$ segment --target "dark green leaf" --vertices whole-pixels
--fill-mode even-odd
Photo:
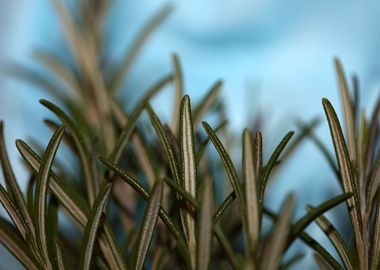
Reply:
[[[89,217],[87,223],[85,230],[84,237],[82,242],[81,251],[79,262],[80,269],[86,270],[90,269],[91,261],[93,255],[93,251],[97,232],[100,226],[101,220],[102,215],[108,200],[109,195],[111,191],[112,185],[109,183],[103,186],[98,194],[93,206]]]
[[[152,192],[148,201],[148,203],[140,229],[138,239],[136,243],[135,250],[135,255],[133,259],[132,265],[132,269],[136,269],[139,270],[143,268],[146,257],[152,238],[154,230],[156,224],[160,209],[162,199],[163,187],[163,180],[157,180],[153,188]]]

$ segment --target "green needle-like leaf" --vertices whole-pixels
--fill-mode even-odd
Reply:
[[[316,221],[318,225],[323,231],[329,239],[334,246],[343,262],[347,270],[353,270],[353,267],[350,260],[349,256],[349,252],[340,234],[325,216],[321,215],[321,216],[316,218]],[[309,212],[313,210],[314,208],[310,206],[308,206],[308,210]]]
[[[371,257],[370,263],[371,267],[370,269],[378,269],[380,266],[380,255],[379,257],[380,251],[380,240],[379,242],[380,236],[380,196],[378,195],[377,197],[376,204],[374,220],[374,224],[370,238],[371,242],[371,248],[370,246],[372,256]]]
[[[261,269],[272,270],[276,270],[278,267],[284,250],[286,246],[287,235],[290,228],[291,223],[291,219],[294,206],[294,195],[289,195],[285,201],[283,210],[277,221],[276,226],[270,241],[268,249],[269,254],[262,260],[263,266]]]
[[[84,139],[78,131],[78,129],[74,123],[66,113],[62,110],[52,103],[46,100],[40,100],[40,103],[54,113],[68,128],[75,143],[81,163],[81,167],[83,171],[86,186],[87,194],[89,202],[91,206],[95,198],[95,182],[93,179],[91,168],[91,161],[89,151]]]
[[[46,231],[47,233],[46,224],[46,220],[47,210],[46,212],[47,195],[49,183],[49,172],[52,167],[54,159],[64,132],[64,126],[62,125],[56,130],[51,139],[47,147],[42,159],[40,168],[36,177],[36,184],[35,219],[35,223],[37,234],[37,243],[41,251],[47,267],[51,268],[52,266],[48,255],[47,242]]]
[[[123,150],[129,139],[136,124],[137,119],[141,114],[143,110],[146,103],[160,91],[169,83],[174,79],[172,75],[165,76],[155,83],[153,85],[150,89],[148,89],[142,99],[138,103],[134,109],[127,118],[125,114],[121,109],[120,106],[113,97],[110,97],[111,109],[115,115],[123,125],[123,129],[118,138],[114,148],[110,155],[111,160],[113,160],[116,164],[119,160]]]
[[[243,190],[236,171],[231,159],[228,154],[220,140],[212,129],[207,122],[202,122],[203,126],[214,145],[221,159],[226,170],[232,187],[236,195],[241,215],[243,227],[245,229],[247,228],[247,224],[246,217],[244,213],[246,213],[245,206],[245,200]]]
[[[169,163],[170,169],[174,179],[177,183],[182,184],[181,178],[180,177],[178,159],[175,152],[174,146],[173,146],[165,128],[150,105],[148,104],[147,103],[146,108],[147,109],[150,119],[150,120],[158,136],[161,144],[165,153],[167,159]]]
[[[213,192],[212,183],[211,179],[206,179],[206,181],[203,192],[201,202],[200,217],[198,233],[198,239],[197,262],[197,270],[205,270],[209,269],[209,265],[211,260],[211,254],[213,231],[213,222],[212,218],[213,208]]]
[[[185,189],[192,197],[196,198],[196,164],[195,157],[194,134],[190,101],[190,97],[186,96],[182,100],[180,114],[180,143],[181,161],[182,181]],[[187,204],[186,206],[181,208],[181,216],[188,243],[193,268],[195,267],[197,242],[196,241],[194,208]]]
[[[167,5],[158,11],[156,15],[151,18],[139,33],[137,37],[133,42],[130,47],[129,51],[123,56],[120,62],[117,66],[115,71],[112,76],[109,88],[110,93],[114,93],[119,90],[122,85],[124,80],[130,69],[132,64],[145,43],[147,39],[151,34],[165,19],[169,15],[172,10],[172,5]]]
[[[350,193],[346,193],[335,197],[321,204],[306,214],[295,223],[292,227],[291,233],[289,237],[288,244],[290,245],[303,230],[312,222],[318,217],[320,216],[327,211],[331,209],[337,205],[349,199],[354,194]]]
[[[361,253],[365,251],[362,234],[363,228],[360,205],[360,196],[353,173],[350,159],[347,148],[340,125],[340,124],[334,109],[331,104],[327,99],[323,99],[323,105],[329,124],[331,134],[339,167],[339,172],[343,183],[344,191],[348,193],[353,192],[353,197],[347,200],[347,204],[354,232],[359,259],[363,268],[365,256]]]
[[[265,189],[270,175],[273,168],[276,164],[278,160],[279,157],[290,140],[294,134],[294,132],[290,130],[285,136],[276,148],[269,160],[268,163],[263,171],[260,183],[258,196],[258,200],[260,205],[263,205]]]
[[[153,188],[144,216],[140,229],[138,239],[136,243],[135,250],[135,255],[132,262],[132,269],[139,270],[143,268],[146,257],[152,238],[154,230],[156,224],[160,209],[162,199],[163,187],[163,180],[157,180]]]
[[[174,54],[172,57],[173,66],[174,72],[174,100],[173,113],[171,127],[173,134],[177,134],[179,119],[179,115],[181,100],[181,96],[182,98],[184,90],[183,81],[183,77],[182,70],[180,62],[178,55]]]
[[[64,184],[52,171],[51,173],[51,181],[49,181],[49,187],[65,209],[77,223],[81,229],[84,229],[87,223],[87,218],[89,211],[88,205],[79,197],[77,193]],[[106,222],[104,228],[104,233],[102,233],[100,241],[100,247],[109,265],[116,269],[125,269],[125,264],[110,227]],[[40,167],[41,159],[29,146],[20,140],[16,140],[16,145],[21,154],[30,167],[37,173]]]
[[[344,270],[340,265],[329,252],[314,239],[308,234],[305,232],[301,232],[299,236],[302,241],[311,248],[315,250],[332,268],[332,269],[339,270]],[[266,215],[272,220],[274,221],[278,220],[279,216],[267,208],[262,209]]]
[[[176,240],[178,245],[179,250],[182,256],[186,263],[190,265],[190,261],[188,259],[187,246],[180,232],[176,225],[169,216],[163,208],[161,208],[159,214],[161,219]],[[104,158],[100,158],[103,163],[111,170],[115,173],[123,180],[129,184],[144,200],[148,201],[150,197],[147,191],[140,185],[136,179],[129,175],[123,170],[115,164]]]
[[[217,80],[219,81],[216,81],[207,94],[202,100],[201,102],[194,110],[193,116],[194,120],[194,126],[196,127],[202,120],[205,114],[209,111],[210,107],[214,105],[216,102],[219,93],[221,88],[222,88],[223,83],[221,80]]]
[[[15,206],[21,217],[24,220],[26,227],[25,229],[29,232],[31,237],[35,238],[35,230],[32,219],[28,211],[28,208],[25,201],[22,193],[18,184],[9,160],[6,149],[4,139],[3,122],[0,122],[0,158],[2,166],[5,183],[10,196],[15,205]]]
[[[104,210],[107,203],[108,198],[111,191],[112,185],[109,183],[103,186],[98,195],[95,201],[88,219],[81,248],[81,253],[79,261],[79,269],[87,270],[90,269],[91,264],[91,260],[93,256],[93,251],[97,232],[100,226],[101,220],[102,215]]]
[[[352,105],[352,101],[350,95],[347,83],[344,73],[342,65],[339,59],[334,60],[339,83],[339,87],[341,95],[341,99],[343,103],[344,112],[346,129],[347,134],[348,138],[349,156],[351,161],[356,159],[356,150],[357,150],[355,134],[355,118]]]
[[[41,269],[40,267],[30,255],[24,241],[21,238],[18,233],[13,230],[13,226],[8,223],[4,218],[0,217],[0,242],[16,257],[18,261],[24,265],[26,269],[35,270]]]
[[[247,226],[246,246],[250,253],[250,255],[254,253],[258,244],[260,233],[260,226],[259,207],[258,202],[257,191],[256,187],[257,183],[253,150],[253,143],[251,135],[249,130],[245,129],[243,133],[243,170],[245,189],[246,206]]]

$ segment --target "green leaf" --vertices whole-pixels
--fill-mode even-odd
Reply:
[[[283,210],[277,221],[275,229],[268,245],[269,245],[267,250],[271,253],[265,255],[262,261],[263,265],[262,269],[271,270],[275,270],[278,268],[281,258],[286,247],[286,242],[288,233],[290,229],[291,221],[292,214],[294,206],[294,195],[289,195],[285,201]]]
[[[78,80],[68,66],[64,64],[64,62],[55,55],[44,50],[37,50],[34,54],[35,58],[44,65],[45,65],[48,70],[55,73],[54,79],[64,82],[66,86],[70,88],[71,92],[70,94],[73,94],[75,98],[81,97],[83,92],[80,85],[79,86]]]
[[[366,212],[369,213],[371,209],[373,209],[372,205],[373,205],[374,200],[378,191],[380,183],[380,154],[373,169],[370,176],[369,181],[367,185],[368,187],[366,195]]]
[[[183,96],[183,87],[184,89],[183,82],[183,77],[181,65],[179,60],[178,55],[174,54],[172,57],[172,61],[174,70],[174,102],[172,118],[171,129],[173,133],[173,134],[177,134],[179,118],[180,105],[182,96]]]
[[[110,93],[114,93],[120,89],[122,85],[124,80],[130,69],[132,64],[145,43],[147,39],[155,30],[168,16],[172,10],[172,5],[167,5],[158,11],[156,15],[151,18],[147,23],[140,31],[138,35],[134,40],[130,47],[129,51],[122,57],[120,62],[117,66],[112,76],[109,88]]]
[[[327,99],[323,99],[323,104],[324,108],[329,124],[331,134],[339,167],[339,170],[345,192],[353,192],[353,197],[347,200],[347,205],[349,212],[354,232],[359,259],[362,260],[364,259],[364,255],[360,253],[364,251],[364,244],[362,234],[363,230],[363,226],[360,207],[360,196],[353,173],[350,159],[347,148],[340,125],[340,124],[334,109],[331,104]]]
[[[345,120],[346,130],[348,138],[349,153],[350,161],[355,160],[356,158],[356,150],[357,150],[355,134],[355,119],[352,105],[352,101],[350,97],[349,89],[347,84],[342,65],[339,59],[334,59],[336,71],[337,73],[341,98],[343,104]]]
[[[257,132],[256,132],[254,140],[254,150],[255,166],[256,184],[258,188],[261,181],[261,177],[263,164],[263,146],[262,135],[260,131],[259,131]]]
[[[68,212],[81,227],[84,228],[86,224],[87,220],[87,214],[89,213],[89,209],[88,205],[81,200],[78,196],[76,191],[72,190],[61,181],[52,171],[50,175],[49,187],[53,193],[58,199],[60,203]],[[16,146],[24,159],[35,173],[37,173],[40,167],[41,159],[26,143],[21,140],[16,140]]]
[[[24,265],[26,269],[35,270],[41,269],[40,267],[35,261],[32,256],[29,255],[28,249],[25,243],[21,238],[18,233],[13,230],[13,226],[8,223],[4,218],[0,217],[0,241],[15,257],[18,261]]]
[[[56,242],[55,241],[55,245],[56,261],[57,269],[60,270],[65,270],[66,268],[64,259],[62,255],[62,250],[58,243]]]
[[[350,193],[345,193],[328,200],[325,202],[312,209],[311,211],[307,213],[296,222],[292,227],[290,235],[288,241],[288,245],[290,245],[303,230],[312,222],[318,217],[320,216],[327,211],[333,208],[337,205],[349,199],[354,194]]]
[[[155,95],[164,88],[167,84],[173,80],[173,75],[167,75],[160,79],[158,82],[154,83],[152,87],[146,91],[146,93],[143,97],[137,104],[133,111],[129,114],[128,118],[123,111],[120,106],[114,98],[110,96],[111,109],[114,114],[119,120],[123,126],[122,131],[119,136],[116,143],[114,148],[110,155],[110,159],[117,163],[120,158],[125,145],[126,145],[131,135],[133,136],[133,131],[135,127],[137,119],[141,114],[143,110],[146,103]]]
[[[374,153],[376,148],[376,141],[378,137],[378,123],[380,112],[380,95],[377,99],[376,105],[371,117],[369,128],[368,140],[368,144],[366,156],[366,160],[365,165],[366,163],[365,176],[369,177],[374,157]]]
[[[341,185],[341,180],[339,174],[333,155],[331,154],[327,148],[323,143],[314,133],[315,132],[311,132],[308,134],[309,138],[319,150],[325,158],[335,175]],[[301,122],[300,122],[297,124],[301,127],[305,127],[305,124]]]
[[[191,204],[191,207],[198,209],[199,209],[200,205],[200,203],[187,191],[181,186],[175,182],[170,179],[166,177],[164,177],[164,181],[178,194],[177,198],[180,198],[185,200],[186,201]]]
[[[196,198],[196,163],[195,158],[194,135],[190,99],[188,96],[184,96],[181,103],[180,118],[180,141],[181,163],[182,180],[184,188],[192,197]],[[189,205],[181,208],[181,216],[188,243],[192,264],[195,268],[197,242],[196,244],[194,209]]]
[[[29,233],[31,237],[35,238],[35,230],[32,219],[28,211],[28,208],[25,201],[22,193],[18,184],[9,160],[8,155],[6,149],[4,137],[3,123],[4,122],[0,121],[0,158],[4,177],[5,183],[11,199],[16,209],[25,223],[25,230]]]
[[[223,201],[220,205],[215,213],[213,218],[214,222],[214,224],[218,223],[219,219],[223,216],[224,212],[226,211],[235,199],[236,197],[236,195],[234,191],[232,191]]]
[[[210,140],[210,139],[208,136],[207,138],[203,140],[200,144],[198,149],[196,153],[196,166],[198,167],[204,155],[205,150]],[[227,120],[223,120],[215,129],[215,133],[216,133],[220,130],[224,128],[228,123],[228,121]]]
[[[353,270],[353,267],[350,260],[349,256],[349,252],[341,236],[334,226],[333,226],[325,216],[321,215],[321,216],[316,218],[316,221],[318,225],[326,235],[329,239],[337,251],[341,259],[345,266],[347,270]],[[308,206],[308,211],[311,212],[314,208],[310,206]]]
[[[263,169],[262,177],[260,183],[258,196],[258,200],[260,205],[263,205],[264,201],[264,195],[266,186],[270,175],[273,168],[276,164],[278,160],[278,159],[285,147],[288,143],[294,134],[294,131],[291,131],[286,134],[273,153],[270,158],[264,170]]]
[[[309,134],[313,133],[313,129],[314,131],[319,124],[320,124],[321,120],[319,117],[316,117],[308,122],[308,123],[302,125],[298,125],[302,128],[301,129],[296,137],[293,141],[287,148],[287,149],[284,153],[282,159],[285,160],[295,151]]]
[[[167,132],[161,122],[152,108],[149,104],[146,104],[146,108],[148,112],[150,119],[151,122],[159,138],[161,144],[165,153],[167,159],[169,163],[170,169],[174,179],[177,183],[181,184],[182,182],[180,177],[178,160],[176,154],[175,150],[167,133]]]
[[[74,141],[77,149],[79,158],[81,163],[81,167],[83,171],[86,188],[89,204],[92,205],[95,198],[95,182],[93,179],[91,168],[91,164],[89,151],[84,139],[78,131],[78,129],[74,123],[65,112],[52,103],[46,100],[40,100],[40,103],[51,111],[66,125],[69,130]]]
[[[187,246],[175,223],[171,219],[165,210],[161,207],[159,214],[161,219],[175,239],[176,239],[180,253],[183,258],[188,266],[190,264],[187,252]],[[150,197],[146,190],[138,183],[138,181],[128,174],[123,170],[115,164],[108,160],[104,158],[100,158],[104,165],[105,165],[133,188],[144,200],[148,201]]]
[[[139,270],[143,268],[146,257],[152,238],[154,230],[157,220],[159,214],[163,191],[163,180],[157,180],[153,188],[144,216],[140,229],[138,239],[136,243],[135,250],[135,255],[132,262],[132,269],[136,269]]]
[[[15,225],[18,230],[21,234],[24,239],[26,239],[26,226],[25,221],[21,216],[17,209],[16,209],[14,204],[12,200],[6,191],[0,183],[0,201],[2,205]]]
[[[314,257],[320,269],[321,270],[330,270],[330,267],[328,265],[318,253],[316,253],[315,252]]]
[[[207,179],[202,196],[201,202],[200,217],[198,233],[198,237],[197,264],[197,270],[208,270],[211,259],[212,240],[213,234],[213,222],[212,218],[213,208],[213,194],[212,183],[211,179]]]
[[[378,269],[380,265],[380,256],[379,258],[380,250],[380,241],[379,243],[380,235],[380,196],[377,196],[375,212],[373,228],[370,237],[370,244],[371,242],[370,250],[370,254],[372,254],[370,262],[371,268],[369,269]]]
[[[47,196],[49,181],[49,173],[51,168],[57,151],[64,132],[65,127],[62,124],[55,132],[50,140],[42,159],[40,167],[36,177],[35,218],[35,224],[37,235],[37,243],[42,253],[44,261],[46,267],[52,267],[50,262],[48,253],[46,231],[47,233],[46,224],[46,212]]]
[[[243,228],[247,229],[247,225],[246,216],[242,213],[246,213],[245,206],[245,200],[244,195],[240,181],[239,181],[237,173],[232,161],[220,140],[207,122],[202,122],[203,126],[214,145],[221,159],[226,170],[232,187],[235,193],[237,198],[240,211],[242,220]]]
[[[307,245],[311,248],[315,250],[333,269],[338,270],[344,270],[340,265],[328,251],[323,247],[314,239],[308,234],[305,232],[301,232],[299,235],[300,239]],[[278,215],[273,212],[267,208],[263,208],[264,212],[270,219],[274,220],[274,221],[278,219]]]
[[[95,201],[88,219],[81,248],[81,252],[79,262],[80,269],[86,270],[90,269],[91,261],[93,255],[93,251],[96,238],[97,232],[100,226],[101,220],[102,215],[107,203],[110,192],[111,192],[112,186],[110,183],[106,183],[101,189]]]
[[[83,202],[76,192],[72,190],[67,186],[51,171],[51,179],[49,183],[49,187],[65,209],[77,223],[81,229],[85,228],[87,221],[87,216],[89,212],[89,206]],[[106,222],[104,228],[104,233],[101,234],[100,239],[100,247],[109,265],[116,269],[125,269],[124,260],[118,248],[110,227]],[[20,140],[16,140],[16,145],[22,156],[32,169],[36,172],[39,170],[41,159],[29,146]]]
[[[259,207],[258,202],[256,185],[257,183],[256,174],[253,151],[253,144],[251,135],[249,130],[245,129],[243,133],[243,175],[245,187],[247,225],[246,246],[250,254],[254,254],[259,241],[260,233],[260,224]]]
[[[201,122],[203,117],[207,113],[211,106],[213,106],[216,102],[219,93],[221,88],[222,88],[223,83],[220,79],[213,84],[211,88],[207,94],[202,100],[200,104],[195,107],[193,115],[194,121],[194,125],[195,127]]]
[[[217,223],[214,227],[214,229],[215,235],[219,243],[223,249],[231,265],[232,269],[236,270],[241,269],[241,266],[239,258],[235,253],[233,248],[218,224]]]

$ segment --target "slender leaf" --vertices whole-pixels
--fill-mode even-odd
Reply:
[[[179,114],[180,108],[181,98],[183,95],[184,90],[183,81],[183,77],[182,70],[180,62],[178,55],[174,54],[172,57],[173,66],[174,72],[174,102],[172,119],[171,128],[173,134],[177,134],[179,119]]]
[[[356,159],[356,150],[357,150],[355,134],[355,119],[352,105],[352,101],[350,97],[349,89],[347,84],[342,65],[339,59],[334,59],[336,71],[338,77],[339,87],[341,95],[341,99],[343,102],[344,113],[345,119],[346,130],[348,138],[348,144],[350,161]]]
[[[40,100],[40,103],[51,111],[66,125],[70,132],[72,136],[76,146],[81,163],[81,167],[83,171],[86,188],[88,199],[91,206],[95,198],[95,185],[92,174],[90,156],[88,148],[86,145],[84,138],[80,135],[76,126],[74,123],[65,112],[52,103],[46,100]]]
[[[108,200],[109,195],[111,191],[112,185],[109,183],[103,186],[98,194],[93,206],[89,217],[87,223],[82,244],[80,257],[79,262],[80,269],[86,270],[90,268],[96,236],[98,230],[100,226],[101,220],[102,215]]]
[[[315,252],[314,257],[320,269],[321,270],[330,270],[330,267],[328,265],[318,253],[316,253]]]
[[[194,110],[193,116],[194,120],[194,125],[195,127],[201,122],[204,115],[208,112],[209,108],[215,104],[219,93],[221,88],[222,88],[223,83],[220,79],[213,84],[211,88],[207,94],[202,100],[201,102]]]
[[[246,206],[246,210],[248,233],[246,240],[246,247],[252,255],[257,247],[260,235],[260,225],[259,208],[257,194],[256,184],[257,182],[255,168],[253,152],[253,144],[251,135],[249,130],[245,129],[243,133],[243,169],[245,189]]]
[[[160,209],[162,199],[163,187],[163,180],[156,181],[156,182],[151,194],[143,219],[135,249],[136,253],[132,263],[132,269],[136,269],[139,270],[143,268],[146,257],[152,238],[154,230],[156,224]]]
[[[154,83],[152,87],[146,91],[146,93],[135,108],[127,118],[117,101],[112,97],[110,97],[111,108],[116,117],[117,117],[123,126],[123,129],[118,138],[114,148],[110,155],[111,160],[117,163],[128,140],[131,135],[136,123],[137,119],[141,114],[144,108],[145,103],[149,102],[149,100],[161,90],[170,82],[173,80],[172,74],[165,76],[155,83]]]
[[[263,261],[263,265],[262,269],[270,270],[274,270],[278,268],[281,257],[286,246],[287,235],[290,228],[291,222],[291,218],[294,205],[294,195],[289,195],[284,203],[284,207],[282,213],[279,217],[274,231],[269,244],[268,251],[270,251],[267,257],[265,257]]]
[[[31,237],[35,238],[35,230],[32,219],[28,211],[28,208],[25,201],[22,193],[18,184],[9,160],[6,149],[4,137],[3,123],[4,122],[0,121],[0,158],[2,166],[5,183],[6,184],[9,195],[14,203],[15,207],[20,214],[21,217],[24,221],[26,226],[25,228],[31,235]]]
[[[29,254],[28,249],[25,243],[21,238],[18,233],[14,231],[12,226],[4,219],[0,217],[0,241],[15,257],[18,261],[24,265],[26,269],[35,270],[41,269],[40,267]]]
[[[167,159],[169,163],[170,169],[174,179],[176,182],[181,184],[182,182],[180,177],[178,160],[176,154],[173,144],[172,144],[170,139],[165,128],[149,104],[147,104],[146,107],[147,110],[151,121],[154,128],[158,136],[164,151]]]
[[[322,215],[321,216],[316,218],[316,221],[318,225],[326,235],[329,239],[337,251],[344,264],[347,270],[348,269],[352,270],[354,269],[351,263],[349,256],[349,252],[341,236],[334,226],[330,223],[328,219]],[[310,206],[309,205],[308,210],[309,212],[313,210],[314,208]]]
[[[232,161],[220,140],[212,129],[207,122],[202,122],[203,126],[214,145],[220,157],[227,172],[232,187],[235,193],[237,198],[240,211],[242,220],[243,228],[247,229],[247,225],[246,216],[242,213],[246,213],[245,206],[245,202],[244,195],[240,181],[239,181],[237,173]]]
[[[324,108],[329,124],[331,135],[333,141],[337,159],[339,167],[339,170],[345,192],[353,192],[353,197],[347,200],[347,204],[354,232],[359,259],[361,262],[362,268],[364,263],[362,260],[364,260],[364,255],[360,253],[364,252],[364,244],[362,236],[363,229],[361,213],[360,206],[360,196],[352,170],[349,156],[347,148],[339,122],[336,114],[334,109],[331,104],[327,99],[323,99],[323,104]]]
[[[89,212],[89,208],[87,204],[84,203],[78,195],[67,186],[51,171],[51,179],[49,183],[49,186],[51,190],[66,210],[77,223],[81,229],[85,228],[87,221],[87,216]],[[125,264],[112,233],[109,225],[105,222],[104,229],[104,234],[101,235],[100,244],[101,249],[110,266],[111,266],[115,269],[125,269]],[[30,147],[20,140],[16,140],[16,145],[22,156],[32,169],[36,172],[39,170],[41,159]]]
[[[235,200],[236,196],[235,192],[233,190],[223,201],[218,208],[214,215],[213,221],[214,219],[214,224],[218,223],[219,220],[223,215],[226,210],[230,208],[229,207],[234,200]]]
[[[172,9],[172,5],[167,5],[158,11],[156,15],[151,18],[147,23],[140,31],[137,37],[131,45],[129,50],[121,59],[121,60],[112,76],[109,88],[110,93],[114,93],[119,90],[130,69],[133,62],[145,43],[147,39],[151,34],[164,20],[170,13]]]
[[[148,201],[150,197],[146,190],[140,185],[136,179],[129,175],[115,164],[104,158],[100,158],[104,165],[105,165],[111,170],[115,173],[123,180],[129,184],[144,200]],[[160,217],[163,222],[176,240],[178,245],[179,250],[182,256],[186,263],[190,265],[188,260],[187,247],[185,242],[177,227],[163,208],[161,208],[159,214]]]
[[[196,163],[195,158],[194,133],[190,101],[190,97],[186,96],[182,100],[180,114],[180,142],[181,161],[182,181],[185,189],[192,197],[196,198]],[[187,238],[192,264],[195,268],[196,256],[196,251],[197,245],[196,241],[195,226],[194,209],[189,204],[185,207],[181,208],[184,228]]]
[[[278,160],[279,157],[287,144],[290,140],[294,134],[294,132],[290,130],[285,136],[276,148],[269,160],[268,163],[263,171],[262,176],[260,183],[258,196],[258,200],[260,205],[263,205],[264,199],[265,188],[271,172],[273,168],[276,164]]]
[[[255,167],[256,183],[257,187],[259,187],[261,182],[261,178],[263,162],[263,144],[262,135],[260,131],[256,132],[254,140],[254,149]]]
[[[375,210],[374,223],[372,230],[371,237],[370,235],[371,244],[371,248],[370,246],[371,252],[371,258],[370,262],[371,268],[369,269],[378,269],[380,266],[380,255],[379,257],[380,251],[380,241],[379,243],[380,235],[380,196],[377,196],[376,206]]]
[[[301,232],[299,236],[302,241],[311,248],[315,250],[333,269],[338,270],[344,270],[340,265],[329,252],[314,239],[311,236],[305,232]],[[273,212],[267,208],[263,208],[264,212],[270,219],[274,220],[274,221],[278,219],[278,215]]]
[[[42,252],[43,257],[45,261],[47,267],[52,268],[48,253],[46,231],[47,233],[46,224],[46,212],[47,195],[49,183],[49,173],[51,168],[57,151],[64,132],[65,127],[62,124],[55,132],[50,140],[42,159],[40,167],[36,177],[36,190],[35,213],[35,223],[37,234],[37,243]]]
[[[211,179],[207,179],[201,200],[200,219],[198,233],[198,239],[197,262],[197,270],[205,270],[209,269],[209,266],[211,259],[212,238],[213,232],[213,222],[212,218],[213,208],[213,196],[212,183]]]
[[[289,237],[288,244],[290,245],[303,230],[312,222],[318,217],[327,211],[331,209],[337,205],[349,199],[354,194],[350,193],[345,193],[328,200],[325,202],[314,208],[309,212],[307,213],[296,222],[292,227],[291,233]]]

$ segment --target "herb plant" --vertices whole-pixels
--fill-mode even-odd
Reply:
[[[37,58],[52,74],[39,73],[19,65],[14,74],[45,89],[56,98],[61,106],[45,99],[39,102],[57,118],[44,120],[54,133],[46,147],[34,147],[21,140],[16,140],[16,146],[31,172],[26,195],[22,193],[8,158],[3,133],[3,123],[0,124],[0,159],[6,187],[0,186],[0,201],[11,220],[0,217],[0,242],[28,269],[199,269],[289,269],[303,257],[299,252],[285,261],[284,256],[295,240],[299,238],[316,251],[321,267],[342,269],[341,264],[323,247],[303,230],[315,220],[329,236],[347,269],[377,269],[380,245],[375,241],[379,235],[379,201],[378,196],[379,162],[374,161],[378,156],[377,125],[378,105],[368,128],[364,115],[359,121],[356,99],[350,99],[341,67],[337,64],[344,104],[348,139],[348,149],[333,108],[327,100],[323,101],[337,155],[338,168],[331,162],[345,192],[315,207],[308,207],[308,212],[294,222],[292,216],[296,194],[287,195],[280,213],[276,213],[265,205],[266,188],[274,173],[307,135],[315,139],[312,132],[319,122],[314,121],[302,128],[291,142],[295,132],[291,131],[284,136],[267,160],[263,156],[263,139],[260,131],[253,132],[247,129],[242,132],[242,165],[236,167],[220,133],[227,127],[227,120],[219,114],[214,127],[203,120],[206,115],[223,106],[218,96],[223,82],[217,81],[202,100],[193,107],[189,96],[185,95],[181,63],[177,54],[172,56],[172,72],[155,83],[127,113],[117,92],[121,90],[133,62],[147,37],[168,14],[171,7],[165,7],[147,24],[120,62],[108,63],[104,53],[104,19],[109,1],[78,1],[79,13],[70,12],[59,0],[54,0],[66,37],[70,57],[42,50],[36,54]],[[351,248],[346,248],[339,234],[322,214],[344,201],[348,205],[355,238]],[[163,123],[150,104],[151,100],[167,86],[171,86],[174,92],[173,113],[170,123]],[[69,174],[56,156],[60,144],[65,144],[79,161],[78,172],[74,175]],[[80,233],[75,239],[61,228],[57,214],[63,214]],[[223,174],[218,169],[222,165],[231,189],[229,194],[222,199],[218,191],[223,184]],[[264,228],[264,216],[273,220],[269,228]],[[144,120],[144,115],[148,115],[150,126]]]

